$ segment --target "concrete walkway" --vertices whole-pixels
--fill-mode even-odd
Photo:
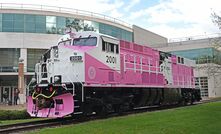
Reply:
[[[0,104],[0,110],[25,110],[26,108],[26,104],[12,105]]]

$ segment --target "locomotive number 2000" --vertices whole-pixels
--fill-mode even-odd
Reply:
[[[116,57],[110,56],[106,56],[107,60],[106,61],[107,63],[111,63],[116,64]]]

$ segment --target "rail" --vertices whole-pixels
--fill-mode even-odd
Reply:
[[[106,15],[101,14],[87,11],[71,8],[60,7],[54,6],[43,5],[31,4],[26,4],[8,3],[0,3],[0,9],[13,9],[30,10],[47,11],[49,11],[61,13],[67,13],[77,15],[90,17],[95,18],[101,19],[115,23],[117,23],[126,27],[131,28],[132,28],[132,25],[128,23],[123,21],[116,18],[111,17]]]
[[[169,39],[169,43],[181,42],[186,41],[191,41],[203,39],[208,39],[221,37],[221,33],[213,33],[215,34],[210,34],[200,35],[185,37],[177,38],[173,38]]]
[[[32,121],[21,123],[12,124],[6,125],[0,125],[0,133],[8,133],[6,134],[10,133],[14,133],[24,131],[22,132],[27,131],[31,131],[31,130],[43,128],[48,127],[59,126],[64,124],[69,121],[69,122],[73,120],[70,118],[66,118],[66,120],[57,118],[58,119],[48,119],[42,120]]]

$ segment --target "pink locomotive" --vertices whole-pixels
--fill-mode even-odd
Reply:
[[[27,110],[30,115],[34,117],[62,117],[70,114],[74,115],[79,114],[105,114],[109,112],[119,112],[129,110],[136,108],[176,104],[192,103],[201,99],[199,90],[195,89],[193,69],[194,61],[159,51],[152,48],[121,40],[105,35],[93,32],[78,32],[64,35],[59,41],[57,46],[54,46],[44,54],[41,61],[35,65],[35,84],[34,88],[31,92],[31,96],[27,96]]]

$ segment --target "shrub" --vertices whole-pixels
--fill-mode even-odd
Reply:
[[[15,111],[9,110],[0,110],[0,120],[9,120],[22,119],[26,119],[30,118],[30,117],[26,110],[20,110],[22,111],[14,110]]]

